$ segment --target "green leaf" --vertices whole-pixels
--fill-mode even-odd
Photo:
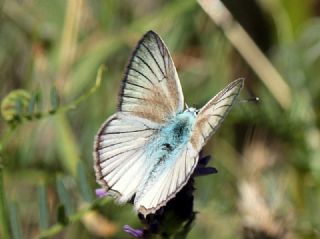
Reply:
[[[89,203],[93,201],[94,199],[92,192],[93,192],[88,180],[86,172],[85,167],[82,161],[79,161],[77,169],[77,174],[79,183],[80,191],[81,194],[84,200]]]
[[[9,225],[7,211],[7,207],[5,195],[3,180],[3,169],[1,165],[0,167],[0,230],[0,237],[4,239],[9,239],[10,237],[9,229]]]
[[[1,113],[3,118],[8,122],[14,122],[26,113],[31,98],[30,94],[27,91],[20,89],[11,91],[2,101],[1,104]]]
[[[65,208],[66,213],[68,216],[71,215],[74,211],[74,207],[72,201],[68,192],[65,186],[61,177],[59,175],[57,178],[57,183],[56,181],[58,194],[61,203],[62,203]]]
[[[19,219],[17,205],[16,203],[11,203],[9,204],[10,218],[11,226],[11,230],[13,234],[13,238],[16,239],[21,239],[23,238],[22,234],[21,223]]]
[[[35,106],[37,98],[37,95],[36,94],[32,94],[31,98],[28,105],[28,115],[27,113],[28,118],[30,118],[31,119],[34,113]]]
[[[53,86],[51,89],[50,96],[51,104],[51,108],[50,113],[55,113],[57,109],[59,106],[59,97],[57,92],[56,87]]]
[[[41,92],[36,92],[35,95],[35,108],[36,106],[35,117],[37,118],[41,118],[42,114],[41,111],[42,113],[42,97]]]
[[[44,185],[39,185],[38,188],[38,193],[39,211],[39,225],[41,230],[44,230],[48,228],[49,226],[48,208],[47,201],[47,194],[46,189]]]

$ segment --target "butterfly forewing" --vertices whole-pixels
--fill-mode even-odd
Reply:
[[[124,202],[132,197],[144,176],[145,176],[152,165],[152,161],[146,158],[146,151],[149,141],[154,138],[162,124],[183,110],[183,96],[182,91],[175,67],[168,50],[163,42],[155,32],[148,31],[139,42],[129,62],[122,85],[119,102],[119,112],[109,118],[99,131],[96,139],[94,155],[95,159],[95,168],[97,181],[108,190],[115,193],[118,197],[119,201]]]
[[[156,33],[149,30],[139,42],[131,58],[123,81],[123,85],[121,90],[119,106],[120,111],[127,112],[139,117],[145,118],[158,123],[163,123],[167,120],[183,110],[183,94],[175,67],[168,50],[161,39]]]
[[[200,151],[201,149],[207,141],[215,132],[229,112],[232,106],[240,92],[241,88],[242,89],[244,82],[242,78],[231,83],[208,102],[205,106],[200,109],[195,126],[194,125],[193,133],[191,138],[191,142],[194,148]]]

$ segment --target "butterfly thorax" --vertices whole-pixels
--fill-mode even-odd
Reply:
[[[192,129],[194,125],[195,121],[195,116],[192,112],[188,111],[185,111],[179,114],[178,114],[164,126],[163,127],[160,131],[161,137],[162,135],[163,142],[161,142],[163,146],[162,148],[163,148],[169,152],[174,150],[180,147],[181,146],[185,146],[185,144],[189,141]]]
[[[150,157],[153,162],[162,161],[170,158],[171,160],[180,153],[181,149],[185,147],[187,143],[190,139],[192,129],[196,120],[196,115],[192,112],[187,110],[178,114],[167,122],[167,123],[160,128],[157,136],[150,144]]]

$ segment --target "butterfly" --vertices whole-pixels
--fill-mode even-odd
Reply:
[[[216,131],[230,110],[244,84],[244,79],[235,80],[222,90],[199,110],[191,107],[184,108],[184,97],[175,66],[168,50],[159,35],[152,31],[148,31],[137,44],[127,67],[120,92],[118,111],[106,120],[99,130],[95,138],[94,149],[94,167],[97,181],[108,193],[116,198],[119,203],[124,203],[132,200],[136,211],[145,215],[154,213],[176,195],[188,181],[198,162],[199,152],[209,139]]]

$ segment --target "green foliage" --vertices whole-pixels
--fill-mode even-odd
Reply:
[[[38,193],[39,211],[39,224],[40,230],[44,230],[48,228],[49,226],[49,221],[48,208],[47,201],[48,201],[47,197],[47,193],[46,189],[44,185],[39,185],[38,188]]]
[[[16,90],[12,91],[2,100],[1,105],[1,113],[3,118],[11,124],[14,125],[20,122],[24,117],[28,116],[28,117],[32,115],[32,110],[30,114],[30,110],[31,106],[33,111],[33,106],[30,105],[34,105],[34,100],[31,100],[31,96],[30,95],[27,91],[23,90],[19,89],[21,90]]]
[[[1,103],[1,111],[2,117],[6,120],[9,125],[14,128],[24,120],[29,120],[38,119],[46,116],[49,114],[54,114],[57,110],[59,106],[59,100],[56,88],[52,87],[50,94],[51,106],[50,110],[47,112],[41,112],[41,106],[42,104],[41,99],[41,95],[38,91],[32,95],[26,91],[21,89],[11,91],[8,95],[4,97]]]
[[[59,106],[59,99],[57,91],[58,90],[54,87],[52,87],[50,92],[51,108],[49,112],[52,114],[56,112],[56,111]]]
[[[60,201],[62,203],[58,208],[58,220],[59,222],[65,221],[66,215],[71,215],[74,211],[74,209],[73,204],[67,189],[66,188],[61,177],[57,177],[57,190]],[[60,220],[61,218],[61,221]]]
[[[89,183],[86,170],[84,163],[80,161],[78,164],[77,170],[77,174],[78,184],[80,188],[80,192],[83,199],[85,201],[88,203],[92,203],[94,200],[93,191]]]

